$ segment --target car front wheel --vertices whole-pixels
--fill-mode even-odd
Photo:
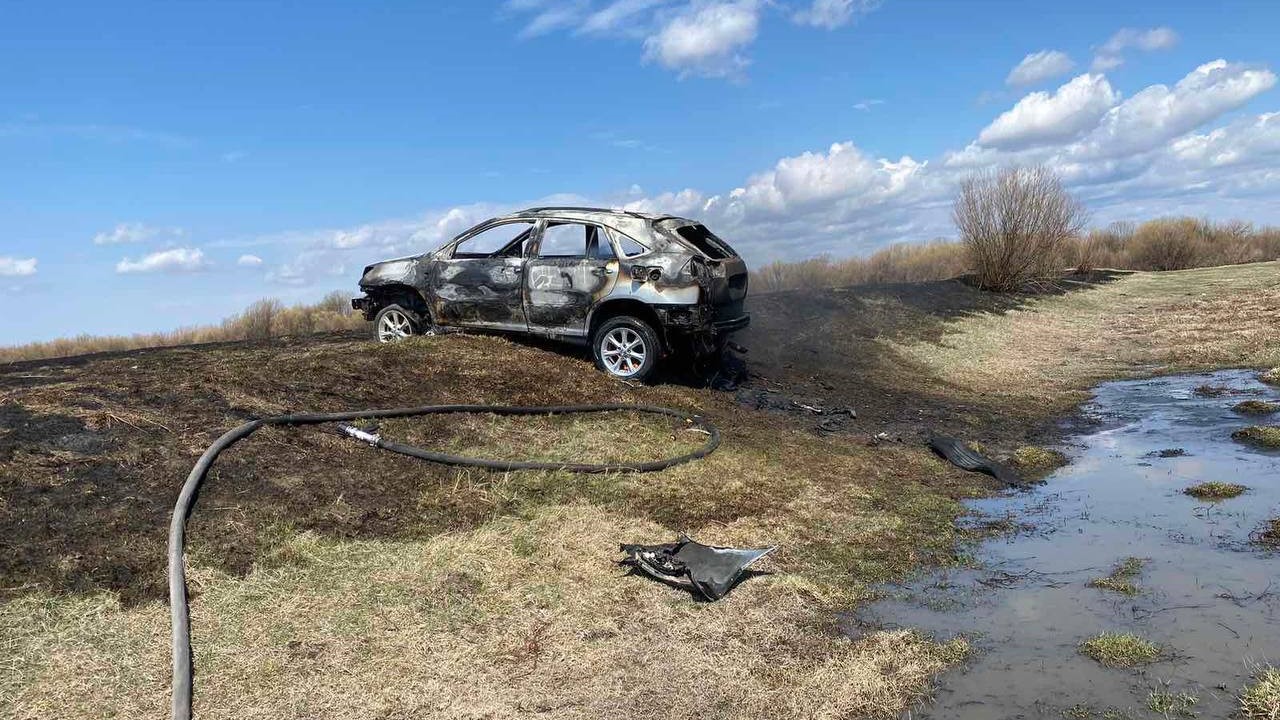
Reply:
[[[420,334],[420,327],[415,315],[398,304],[391,304],[381,309],[374,318],[374,330],[375,338],[381,343],[395,342],[416,334]]]
[[[656,333],[648,323],[630,316],[620,316],[605,321],[596,331],[592,340],[593,355],[598,368],[615,377],[642,381],[647,379],[655,369],[660,351],[659,341]]]

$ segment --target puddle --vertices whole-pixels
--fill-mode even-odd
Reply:
[[[1161,717],[1148,709],[1148,693],[1154,689],[1199,695],[1195,710],[1203,717],[1227,717],[1236,709],[1235,695],[1262,661],[1280,664],[1280,553],[1266,553],[1249,544],[1249,535],[1267,518],[1280,513],[1280,453],[1251,450],[1230,440],[1232,430],[1267,420],[1237,415],[1230,409],[1240,396],[1196,394],[1200,385],[1227,386],[1259,399],[1280,400],[1280,392],[1259,383],[1253,371],[1228,371],[1189,376],[1109,383],[1099,386],[1087,412],[1101,421],[1097,429],[1071,440],[1072,462],[1031,492],[974,502],[975,521],[1009,518],[1035,527],[973,548],[978,569],[938,572],[886,590],[887,597],[847,619],[852,633],[866,627],[914,627],[941,639],[964,635],[978,651],[964,667],[943,675],[933,701],[911,709],[902,717],[989,720],[997,718],[1061,718],[1065,709],[1087,705],[1099,717],[1108,710],[1133,718]],[[1170,656],[1140,670],[1106,669],[1077,652],[1077,644],[1102,631],[1132,631],[1166,647]],[[1134,582],[1142,592],[1132,597],[1086,586],[1129,556],[1149,560]],[[1187,486],[1212,479],[1249,486],[1247,495],[1213,505],[1182,494]]]

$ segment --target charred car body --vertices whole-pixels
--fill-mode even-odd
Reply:
[[[733,249],[700,223],[680,217],[590,208],[542,207],[493,218],[462,233],[434,252],[366,266],[359,287],[366,294],[351,303],[374,323],[374,334],[381,343],[449,327],[529,334],[590,345],[597,366],[616,377],[643,379],[651,373],[660,357],[673,353],[717,353],[732,332],[748,326],[749,317],[744,308],[748,277],[745,264]]]

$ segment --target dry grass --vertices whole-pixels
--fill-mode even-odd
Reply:
[[[1192,218],[1158,218],[1141,224],[1115,223],[1069,240],[1060,254],[1067,265],[1083,272],[1101,268],[1160,271],[1265,262],[1280,259],[1280,227],[1255,227],[1243,221],[1214,222]],[[844,287],[858,284],[950,279],[974,270],[962,242],[936,239],[926,243],[899,243],[866,257],[836,260],[826,256],[794,262],[776,261],[752,273],[752,290],[768,292],[805,288]]]
[[[1256,674],[1254,683],[1244,689],[1240,696],[1240,714],[1246,720],[1280,720],[1280,670],[1268,666]]]
[[[1253,426],[1234,431],[1231,437],[1238,442],[1255,447],[1269,450],[1280,449],[1280,426],[1270,425],[1266,426]]]
[[[806,288],[841,287],[871,283],[910,282],[947,279],[963,274],[968,268],[966,250],[961,243],[937,240],[915,244],[905,243],[892,245],[868,256],[835,260],[827,256],[792,262],[775,261],[752,271],[750,283],[753,292],[770,292]]]
[[[142,348],[169,347],[238,340],[250,340],[357,329],[366,326],[363,317],[352,312],[347,292],[334,291],[316,303],[286,306],[276,299],[259,300],[237,315],[228,318],[218,325],[186,327],[170,331],[119,336],[82,335],[16,346],[0,347],[0,363],[63,357],[102,352],[116,352]]]
[[[1276,367],[1260,374],[1259,377],[1262,382],[1274,385],[1280,386],[1280,367]]]
[[[1081,653],[1105,666],[1119,668],[1129,668],[1148,664],[1158,659],[1163,652],[1159,646],[1132,633],[1122,633],[1104,632],[1082,643],[1078,648]]]
[[[1095,288],[1044,298],[1007,313],[976,315],[953,321],[940,342],[889,342],[892,348],[959,388],[1031,407],[1067,409],[1085,398],[1084,391],[1099,381],[1112,378],[1238,366],[1270,367],[1280,363],[1280,325],[1273,320],[1280,315],[1280,262],[1201,269],[1163,273],[1138,273]]]
[[[1280,411],[1280,403],[1256,400],[1247,400],[1236,404],[1232,409],[1237,413],[1249,415],[1266,415],[1273,414]]]
[[[1149,710],[1160,715],[1165,718],[1194,718],[1199,715],[1194,709],[1199,701],[1199,697],[1189,692],[1172,692],[1162,687],[1149,692],[1147,706]]]
[[[1207,501],[1219,501],[1239,497],[1249,489],[1243,485],[1218,481],[1210,481],[1197,484],[1184,489],[1183,493],[1200,500]]]
[[[162,558],[163,523],[173,486],[214,433],[248,413],[436,402],[645,402],[700,411],[725,431],[723,448],[703,461],[648,475],[456,472],[374,451],[320,430],[266,429],[226,455],[202,495],[189,545],[200,717],[441,718],[716,717],[893,717],[927,687],[929,676],[963,656],[964,642],[941,645],[909,632],[888,632],[850,641],[835,627],[834,612],[864,599],[874,585],[929,564],[956,562],[958,495],[979,490],[924,449],[901,446],[868,448],[843,438],[824,438],[765,413],[746,411],[727,395],[676,386],[629,387],[591,371],[588,362],[489,337],[449,336],[385,346],[332,340],[172,350],[39,368],[44,382],[0,390],[0,404],[84,421],[105,444],[93,462],[122,474],[96,480],[95,493],[121,492],[128,498],[94,498],[89,510],[104,513],[101,535],[38,539],[40,547],[57,547],[58,567],[3,583],[16,591],[0,604],[0,704],[2,717],[155,717],[167,704],[167,614],[153,587],[162,569],[132,562]],[[701,443],[705,437],[665,418],[617,414],[559,418],[440,417],[382,422],[383,436],[435,448],[491,457],[626,459],[666,455]],[[703,604],[649,579],[625,576],[615,564],[617,543],[670,541],[680,529],[713,544],[781,544],[763,568],[777,573],[749,579],[721,603]],[[13,470],[57,499],[74,456],[47,466],[35,446],[21,445],[0,470]],[[116,593],[68,589],[105,567],[129,569],[145,587],[124,606]],[[27,522],[45,511],[16,505],[0,521]],[[248,550],[251,563],[243,568],[223,555]]]
[[[1131,596],[1138,595],[1140,591],[1134,580],[1141,572],[1146,563],[1144,559],[1133,557],[1129,557],[1120,562],[1108,575],[1091,580],[1088,584],[1089,587],[1107,590]]]
[[[1266,548],[1276,549],[1280,548],[1280,517],[1275,517],[1264,522],[1253,534],[1252,538],[1255,543]]]
[[[195,644],[199,671],[196,713],[204,718],[408,718],[607,717],[715,717],[733,707],[734,717],[895,717],[906,701],[924,691],[932,675],[965,654],[964,642],[938,645],[907,631],[881,632],[855,642],[836,632],[812,584],[793,574],[749,581],[720,603],[702,605],[651,581],[620,573],[607,549],[621,542],[648,541],[670,534],[668,530],[584,504],[543,508],[526,518],[498,520],[470,533],[441,535],[427,542],[341,542],[298,533],[284,541],[290,563],[265,565],[241,580],[199,566],[193,571]],[[122,611],[106,594],[70,599],[34,594],[0,607],[0,623],[11,667],[0,681],[0,701],[13,717],[151,717],[166,705],[167,612],[160,603]],[[759,535],[744,526],[728,526],[709,540],[748,543]]]
[[[1015,449],[1009,459],[1011,464],[1023,475],[1034,477],[1047,474],[1067,463],[1067,458],[1062,452],[1054,450],[1032,446],[1023,446]]]

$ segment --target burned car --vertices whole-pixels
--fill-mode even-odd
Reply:
[[[730,333],[747,326],[750,318],[744,308],[748,279],[745,263],[730,246],[699,222],[674,216],[592,208],[540,207],[490,219],[458,235],[434,252],[366,266],[359,284],[364,294],[351,302],[372,324],[377,341],[390,342],[448,327],[526,334],[589,345],[597,366],[614,377],[640,379],[650,376],[660,358],[674,353],[698,356],[719,352]]]

